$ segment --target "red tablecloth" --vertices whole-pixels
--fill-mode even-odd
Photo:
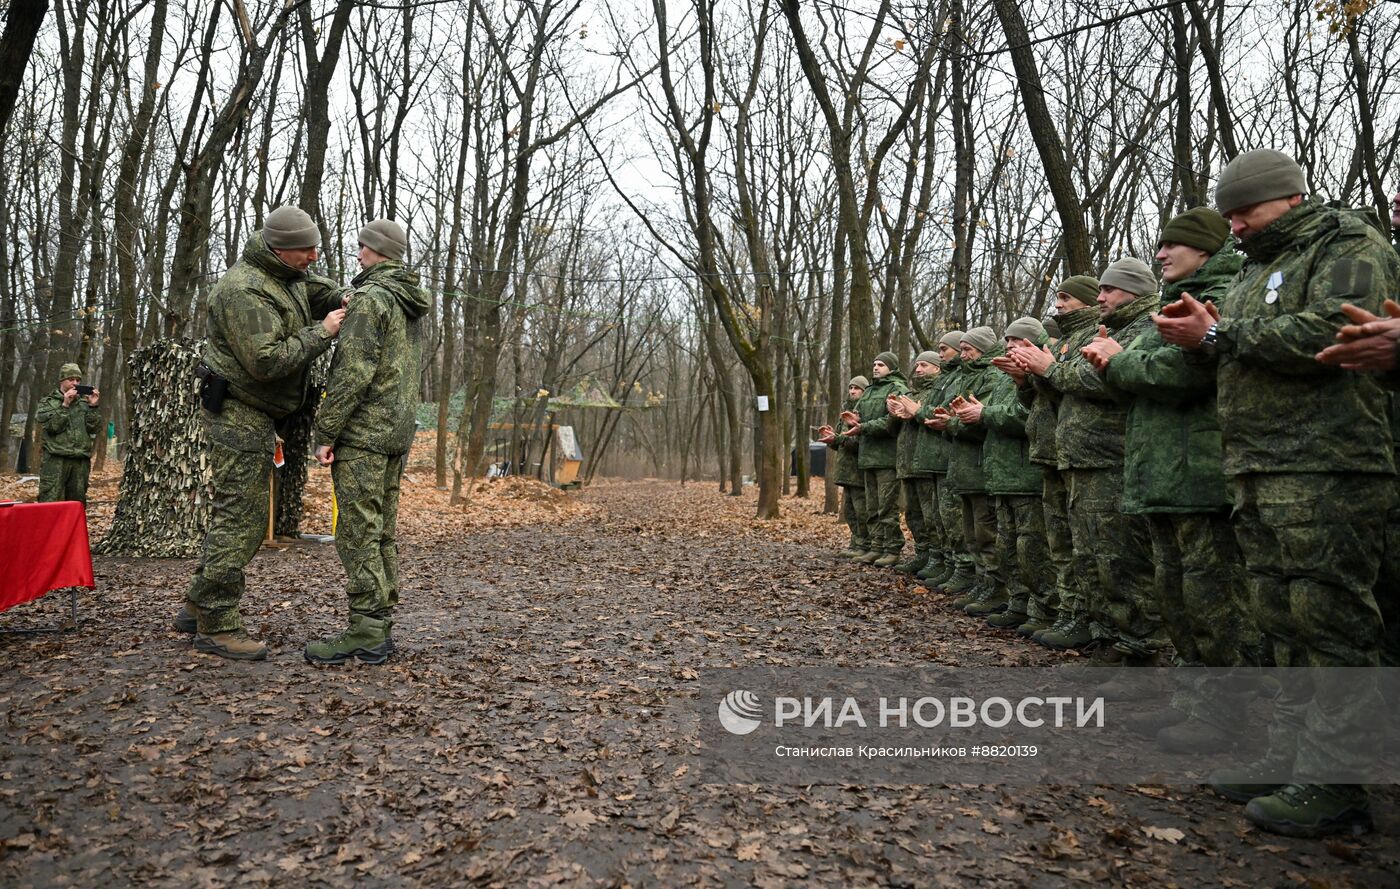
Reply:
[[[93,588],[94,584],[92,564],[84,508],[76,500],[50,503],[0,506],[0,611],[40,597],[52,590],[72,586]]]

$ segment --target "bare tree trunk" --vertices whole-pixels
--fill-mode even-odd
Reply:
[[[48,0],[10,0],[4,33],[0,38],[0,134],[5,131],[17,100],[20,88],[35,41],[49,6]]]

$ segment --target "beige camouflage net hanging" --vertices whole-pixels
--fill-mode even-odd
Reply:
[[[128,359],[132,414],[118,504],[110,533],[93,548],[98,553],[146,557],[190,557],[197,553],[206,529],[210,510],[211,478],[204,431],[199,418],[198,384],[194,372],[200,356],[199,345],[163,339],[136,352]]]

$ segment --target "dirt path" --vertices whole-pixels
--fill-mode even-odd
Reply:
[[[305,639],[340,627],[342,573],[331,547],[310,544],[260,555],[250,570],[247,623],[275,649],[265,664],[231,664],[197,654],[167,626],[188,581],[190,563],[98,559],[99,592],[83,601],[81,633],[50,640],[1,638],[0,885],[420,884],[571,885],[1051,885],[1069,883],[1157,886],[1394,886],[1400,869],[1400,813],[1394,789],[1377,796],[1378,833],[1354,842],[1286,841],[1247,829],[1236,807],[1189,787],[721,786],[700,784],[689,765],[692,741],[669,716],[698,670],[755,663],[797,666],[882,663],[1050,664],[1057,656],[942,609],[920,588],[887,572],[840,565],[829,556],[839,535],[805,506],[774,529],[746,520],[752,506],[699,487],[648,482],[599,486],[583,496],[593,511],[585,520],[456,535],[418,520],[403,547],[403,600],[395,635],[401,654],[387,667],[313,668],[300,658]],[[1147,836],[1146,827],[1178,828],[1177,843]],[[58,606],[46,602],[22,616],[35,621]]]

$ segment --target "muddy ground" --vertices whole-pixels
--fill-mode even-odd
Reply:
[[[813,504],[786,500],[780,523],[754,523],[752,498],[725,498],[706,485],[643,482],[600,485],[562,504],[521,502],[513,528],[465,527],[425,509],[405,523],[396,658],[384,666],[311,667],[300,656],[305,640],[341,627],[343,574],[331,546],[307,543],[261,553],[250,567],[245,619],[274,649],[263,664],[231,663],[197,653],[168,626],[190,577],[190,562],[97,558],[97,591],[83,594],[79,632],[54,638],[0,636],[0,885],[498,885],[502,886],[857,885],[1389,886],[1400,885],[1400,797],[1393,787],[1374,796],[1378,833],[1346,841],[1290,841],[1249,829],[1236,807],[1192,786],[723,786],[703,784],[691,766],[695,740],[675,717],[697,675],[710,668],[760,663],[790,666],[899,664],[1044,665],[1067,659],[944,608],[936,595],[887,571],[849,566],[830,557],[841,536]],[[40,623],[62,612],[57,597],[0,615],[0,627]]]

